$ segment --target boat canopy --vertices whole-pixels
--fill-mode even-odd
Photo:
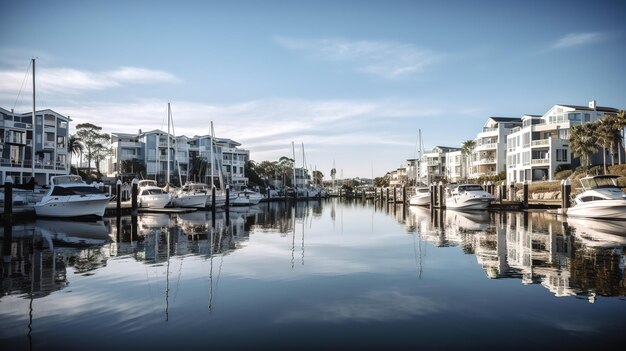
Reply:
[[[59,176],[55,176],[51,177],[51,183],[54,185],[64,184],[71,183],[84,183],[81,177],[77,175],[63,175]]]
[[[603,188],[613,188],[617,187],[617,180],[620,176],[612,175],[600,175],[596,176],[585,177],[580,180],[581,184],[584,190]]]

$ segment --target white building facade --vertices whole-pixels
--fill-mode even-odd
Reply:
[[[513,129],[507,138],[508,149],[507,162],[507,183],[529,182],[544,180],[553,180],[559,166],[571,166],[573,156],[569,144],[570,130],[572,126],[599,120],[607,113],[615,113],[619,110],[613,108],[596,106],[595,101],[591,101],[588,107],[572,105],[555,105],[542,116],[528,115],[522,116],[522,126]]]
[[[472,153],[470,165],[469,178],[478,178],[481,176],[494,176],[506,170],[507,156],[507,136],[516,128],[521,127],[522,123],[521,118],[503,117],[489,117],[482,130],[475,139],[476,146]]]
[[[34,144],[33,140],[33,117],[32,112],[24,113],[17,113],[0,108],[0,151],[2,156],[0,163],[0,179],[4,180],[7,176],[11,176],[16,184],[26,184],[34,174],[35,182],[40,185],[47,185],[51,176],[69,174],[70,168],[68,147],[69,143],[69,116],[64,116],[50,109],[36,111],[35,115],[36,121],[34,131]]]

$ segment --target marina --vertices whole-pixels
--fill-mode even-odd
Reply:
[[[2,250],[4,257],[0,319],[0,341],[12,350],[38,350],[59,348],[105,350],[120,348],[141,338],[143,347],[161,349],[167,344],[190,349],[204,348],[207,343],[223,349],[289,348],[295,343],[299,349],[339,348],[346,343],[362,349],[403,349],[419,340],[420,348],[467,348],[466,339],[472,338],[471,350],[489,348],[530,333],[534,336],[523,343],[511,345],[510,349],[544,348],[565,349],[590,349],[619,342],[626,292],[624,261],[626,222],[570,218],[541,211],[457,211],[353,199],[333,198],[319,201],[267,202],[230,211],[158,212],[141,213],[137,216],[106,217],[97,221],[67,221],[50,219],[20,222],[3,229]],[[84,337],[88,336],[99,335],[97,344]],[[447,337],[451,329],[458,337]]]

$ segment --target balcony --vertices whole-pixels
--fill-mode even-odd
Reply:
[[[497,147],[497,143],[489,143],[485,144],[477,145],[476,149],[479,150],[496,149]]]
[[[545,147],[550,145],[550,139],[541,139],[539,140],[532,140],[530,146],[533,147]]]
[[[138,144],[140,143],[130,142],[118,142],[118,147],[134,148],[138,148],[142,147]]]
[[[49,148],[54,149],[55,147],[55,142],[53,141],[47,141],[45,142],[44,143],[44,148],[51,149]]]
[[[535,166],[538,165],[549,165],[550,161],[549,159],[532,159],[531,161],[531,165]]]
[[[496,159],[494,158],[483,158],[485,159],[480,159],[473,162],[474,165],[494,164],[496,163]]]

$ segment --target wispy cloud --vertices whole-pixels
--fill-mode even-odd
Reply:
[[[170,83],[176,83],[181,81],[177,77],[170,73],[163,71],[137,67],[120,67],[113,70],[100,72],[94,72],[70,68],[46,68],[38,70],[36,79],[39,85],[45,87],[46,93],[53,94],[77,94],[84,91],[91,91],[100,90],[117,87],[127,84]],[[25,72],[21,70],[0,70],[0,94],[7,95],[16,94],[24,81],[25,76]]]
[[[362,72],[388,79],[392,79],[411,75],[423,71],[425,67],[438,61],[444,56],[434,51],[409,44],[379,41],[350,41],[339,39],[312,39],[308,40],[280,37],[274,39],[277,44],[289,50],[298,51],[315,58],[323,60],[347,63],[354,66],[356,70]]]
[[[603,39],[603,34],[596,32],[587,32],[583,33],[570,33],[561,38],[551,45],[551,48],[556,49],[560,49],[591,44],[592,43]]]

